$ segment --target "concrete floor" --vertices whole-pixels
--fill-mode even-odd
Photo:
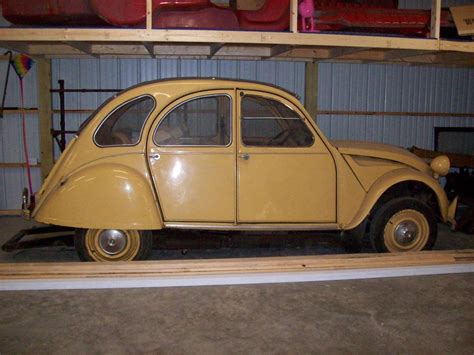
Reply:
[[[0,292],[0,354],[23,353],[170,353],[176,354],[281,353],[361,353],[365,354],[432,353],[474,354],[474,274],[452,275],[306,283],[295,283],[264,285],[107,290]],[[155,250],[152,259],[318,254],[343,253],[342,243],[337,237],[324,235],[320,237],[279,235],[275,237],[223,236],[213,239],[205,235],[192,235],[188,233],[175,235],[167,241],[158,241],[169,250]],[[6,253],[0,252],[0,262],[55,261],[78,261],[73,248],[67,245]],[[435,249],[455,249],[474,248],[474,236],[451,232],[443,227]],[[0,218],[0,244],[26,224],[20,218]],[[189,239],[202,238],[206,249],[197,249]],[[185,255],[180,251],[186,246],[190,247]],[[243,245],[240,238],[247,239]]]
[[[109,353],[234,354],[287,353],[296,354],[319,353],[342,354],[397,354],[402,353],[425,354],[474,354],[474,274],[389,279],[265,285],[107,290],[13,292],[0,292],[0,354],[25,353]]]

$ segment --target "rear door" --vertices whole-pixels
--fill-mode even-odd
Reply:
[[[165,222],[235,222],[236,208],[236,179],[236,167],[235,163],[236,145],[234,137],[233,119],[234,109],[233,103],[234,91],[229,90],[203,92],[180,99],[159,116],[153,127],[148,143],[148,154],[149,164],[164,217]]]

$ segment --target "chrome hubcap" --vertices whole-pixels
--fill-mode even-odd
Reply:
[[[121,253],[125,248],[127,244],[127,236],[123,231],[110,229],[112,230],[105,230],[101,232],[99,238],[99,242],[100,246],[104,252],[110,255],[115,255]]]
[[[397,242],[401,245],[405,246],[410,244],[414,242],[416,239],[419,233],[418,227],[415,222],[409,221],[405,221],[398,224],[395,229],[395,238]]]

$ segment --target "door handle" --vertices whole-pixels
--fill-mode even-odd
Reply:
[[[160,155],[156,153],[155,154],[151,154],[150,153],[149,158],[153,160],[158,160],[160,159]]]
[[[250,156],[248,153],[242,153],[238,155],[240,156],[239,157],[244,160],[249,160]]]

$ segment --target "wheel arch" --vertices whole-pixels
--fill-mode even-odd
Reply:
[[[445,193],[438,181],[423,173],[409,168],[403,168],[389,172],[381,177],[372,185],[354,218],[343,228],[348,230],[355,228],[363,222],[366,218],[370,216],[371,212],[385,202],[395,197],[410,196],[410,197],[417,196],[431,207],[440,221],[447,222],[448,205],[448,201]]]
[[[163,223],[158,202],[155,195],[151,182],[147,180],[147,175],[130,166],[114,162],[100,162],[80,168],[61,180],[42,200],[40,205],[35,209],[33,218],[38,221],[43,223],[90,229],[123,229],[146,230],[163,228]]]

